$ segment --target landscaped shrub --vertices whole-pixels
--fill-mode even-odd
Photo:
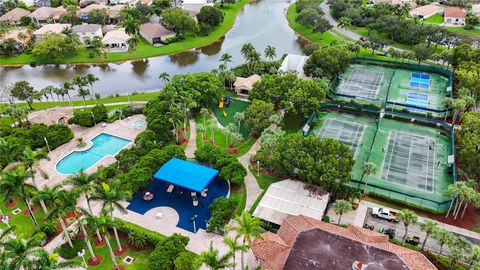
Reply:
[[[55,250],[62,258],[67,259],[67,260],[72,259],[78,256],[77,253],[81,251],[84,247],[84,243],[83,240],[79,239],[74,239],[73,241],[72,239],[73,247],[73,248],[70,247],[68,243],[65,243],[59,247]]]
[[[204,146],[198,147],[195,153],[195,157],[197,161],[206,164],[214,164],[220,159],[226,156],[226,152],[221,149],[210,144],[205,144]]]
[[[149,256],[148,263],[149,269],[154,270],[170,270],[174,268],[174,261],[181,253],[185,252],[185,248],[189,241],[189,238],[178,234],[173,234],[173,235],[162,241],[158,244],[153,252]]]
[[[98,104],[92,108],[92,111],[76,111],[74,112],[74,116],[68,120],[69,125],[70,124],[74,124],[86,127],[90,127],[94,125],[99,122],[106,121],[108,117],[106,107],[102,104]]]
[[[131,106],[127,106],[122,109],[122,116],[124,117],[128,117],[133,115],[142,114],[143,112],[143,107],[135,106],[136,107]]]
[[[117,229],[129,235],[133,233],[137,235],[137,236],[142,235],[147,239],[147,243],[151,245],[156,245],[161,242],[168,238],[168,237],[165,236],[159,233],[152,231],[149,230],[137,225],[124,221],[120,219],[115,219],[118,225],[119,225]]]
[[[197,259],[197,255],[193,252],[185,251],[186,252],[181,252],[178,256],[174,261],[175,270],[195,270],[200,268],[200,265]]]
[[[215,167],[221,171],[219,175],[222,179],[229,180],[231,184],[235,186],[235,187],[239,187],[244,182],[244,178],[247,174],[246,170],[240,162],[236,158],[232,157],[228,157],[220,159],[216,162]]]
[[[211,6],[203,6],[200,10],[200,12],[196,15],[198,22],[200,25],[204,24],[209,26],[212,27],[219,25],[224,19],[224,15],[222,11],[221,12],[218,8]]]
[[[128,233],[128,243],[132,245],[137,248],[143,248],[147,245],[148,241],[148,237],[143,233],[138,231],[132,231]]]
[[[58,231],[58,227],[52,222],[45,222],[41,227],[41,231],[45,233],[47,237],[50,237],[55,235]]]
[[[219,230],[223,229],[228,222],[232,217],[237,205],[236,201],[230,198],[222,197],[215,199],[213,203],[208,207],[211,211],[211,217],[208,223],[207,228],[207,232],[212,232],[215,230]]]

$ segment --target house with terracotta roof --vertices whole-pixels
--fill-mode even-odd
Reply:
[[[373,4],[386,3],[392,5],[399,5],[404,6],[402,5],[407,5],[412,8],[416,7],[416,1],[414,0],[369,0],[369,4]]]
[[[236,77],[236,79],[234,83],[235,90],[238,95],[248,95],[249,91],[252,90],[254,83],[261,80],[261,79],[260,75],[255,74],[246,78],[242,77]]]
[[[0,22],[5,23],[11,25],[16,25],[20,24],[20,21],[21,17],[28,16],[31,12],[27,10],[20,8],[15,8],[10,11],[6,13],[0,17]]]
[[[172,31],[166,28],[166,27],[159,23],[146,23],[141,25],[139,30],[140,34],[145,40],[154,45],[161,45],[163,41],[171,37],[175,37],[175,32]]]
[[[447,26],[465,26],[466,22],[465,21],[467,13],[467,11],[458,7],[447,7],[444,12],[444,24]]]
[[[65,24],[55,23],[53,24],[47,24],[43,26],[39,29],[33,32],[33,35],[38,39],[40,39],[49,35],[54,34],[60,34],[66,29],[71,27],[71,24]]]
[[[426,5],[415,8],[409,11],[410,18],[411,17],[415,17],[419,19],[425,19],[430,17],[436,14],[443,12],[444,8],[437,5],[431,4],[430,5]]]
[[[42,24],[41,25],[49,23],[55,23],[59,21],[61,15],[67,13],[66,9],[62,6],[60,6],[56,8],[48,7],[41,7],[37,9],[30,14],[28,16],[33,19],[32,20],[38,24]]]
[[[269,232],[264,233],[261,238],[256,238],[252,243],[252,250],[264,270],[310,270],[322,269],[337,270],[354,269],[371,270],[378,269],[401,270],[433,270],[437,269],[422,253],[390,243],[388,236],[374,231],[351,225],[345,228],[300,215],[287,217],[276,234]]]
[[[126,33],[124,28],[120,28],[106,33],[102,40],[102,43],[112,51],[115,52],[124,52],[128,50],[128,41],[131,37]]]
[[[32,34],[31,34],[30,30],[24,29],[20,30],[13,30],[4,35],[0,40],[0,45],[4,43],[4,42],[8,40],[12,40],[15,41],[15,45],[14,49],[16,55],[20,54],[24,51],[25,47],[27,44],[31,39]]]

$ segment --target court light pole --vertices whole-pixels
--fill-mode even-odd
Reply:
[[[48,152],[52,152],[51,151],[48,141],[46,137],[44,137],[44,140],[46,144],[48,151]]]
[[[194,228],[194,233],[196,233],[196,220],[198,217],[198,215],[194,215],[194,216],[190,218],[192,220]]]

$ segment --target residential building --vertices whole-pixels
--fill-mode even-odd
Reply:
[[[111,5],[115,5],[120,4],[124,5],[128,3],[128,0],[109,0],[109,2]]]
[[[387,3],[391,5],[407,5],[411,8],[417,7],[416,6],[416,1],[414,0],[369,0],[369,4],[376,4],[383,3]]]
[[[108,13],[110,20],[114,21],[118,21],[121,15],[121,11],[126,7],[124,5],[118,4],[119,5],[109,6],[108,11]]]
[[[237,77],[234,83],[235,90],[238,95],[248,95],[249,91],[251,91],[255,82],[262,80],[260,76],[256,74],[255,74],[246,78],[242,77]]]
[[[0,41],[0,45],[1,44],[7,40],[11,39],[15,41],[16,43],[15,48],[16,54],[20,54],[24,51],[25,47],[27,44],[31,39],[31,32],[28,30],[25,29],[21,30],[13,30],[9,32],[2,37]]]
[[[258,204],[253,214],[256,217],[274,224],[281,225],[285,218],[291,215],[292,216],[303,215],[316,219],[321,219],[325,212],[329,199],[329,194],[326,192],[320,189],[316,192],[311,189],[307,189],[305,182],[291,180],[287,179],[271,184]]]
[[[33,3],[33,5],[38,8],[41,7],[51,7],[51,1],[49,0],[33,0],[34,5]],[[28,0],[28,1],[32,1],[32,0]]]
[[[93,3],[98,4],[102,4],[106,5],[108,4],[108,0],[82,0],[79,2],[79,6],[84,7],[88,5],[89,4]]]
[[[101,38],[103,37],[102,26],[98,24],[80,24],[82,25],[77,25],[72,27],[72,31],[77,34],[82,42],[85,43],[86,40],[89,40],[97,36]]]
[[[252,243],[252,250],[256,258],[260,260],[262,269],[271,270],[310,270],[323,269],[336,270],[355,269],[370,270],[377,269],[400,270],[436,270],[435,266],[421,253],[389,242],[389,236],[377,232],[351,225],[345,228],[301,215],[287,217],[283,222],[277,234],[269,232],[264,233],[261,238],[254,239]]]
[[[409,12],[410,17],[415,17],[421,19],[425,19],[430,17],[436,14],[443,12],[444,8],[437,5],[431,4],[429,5],[421,6],[411,10]]]
[[[104,4],[97,4],[93,3],[95,4],[91,4],[77,11],[77,15],[78,15],[80,19],[87,20],[89,16],[89,13],[94,10],[101,10],[105,9],[106,10],[108,9],[106,5]]]
[[[292,72],[296,73],[299,78],[306,78],[303,67],[308,59],[308,57],[303,55],[292,54],[288,54],[284,59],[279,69],[279,73],[283,73]]]
[[[447,26],[465,26],[466,22],[465,21],[467,13],[466,10],[462,9],[458,7],[447,7],[444,12],[444,24]]]
[[[213,2],[208,0],[184,0],[182,4],[182,8],[186,10],[192,10],[198,12],[199,12],[202,7],[208,5],[209,5],[213,6]]]
[[[60,6],[56,8],[48,7],[41,7],[37,9],[34,11],[29,15],[28,16],[32,18],[33,21],[41,25],[49,23],[55,23],[59,21],[60,17],[62,14],[67,13],[66,9],[62,6]]]
[[[112,51],[117,52],[123,52],[128,50],[128,41],[131,37],[126,33],[124,28],[120,28],[106,33],[102,40],[102,43]]]
[[[150,43],[154,45],[161,45],[165,39],[175,36],[175,32],[172,31],[166,28],[166,27],[159,23],[146,23],[141,25],[139,31],[141,36]]]
[[[33,32],[33,35],[38,39],[40,39],[50,34],[60,34],[66,29],[71,27],[71,24],[64,24],[57,23],[53,24],[48,24],[44,25],[39,29]]]
[[[28,16],[31,12],[27,10],[20,8],[15,8],[10,11],[6,13],[0,17],[0,22],[5,23],[11,25],[16,25],[20,24],[20,21],[21,17]]]

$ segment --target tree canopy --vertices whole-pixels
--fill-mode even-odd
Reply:
[[[327,47],[314,51],[307,61],[304,67],[305,73],[309,76],[321,78],[325,78],[330,80],[342,72],[348,67],[351,56],[349,51],[341,47]]]

